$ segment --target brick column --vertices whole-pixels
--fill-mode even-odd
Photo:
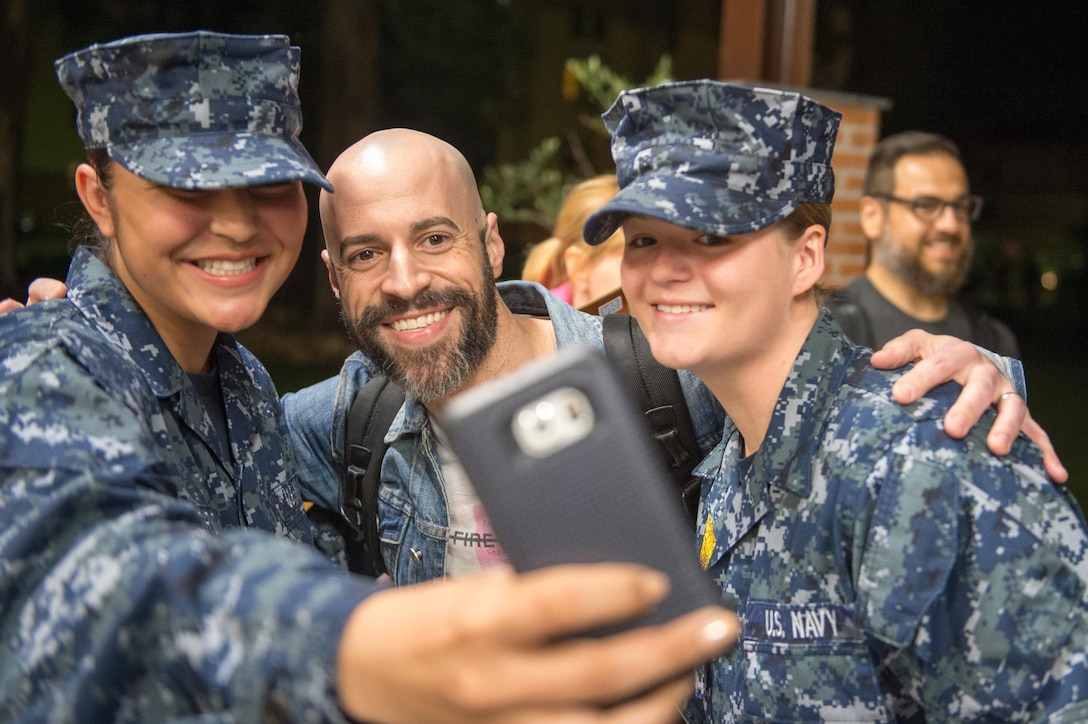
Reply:
[[[835,195],[832,206],[833,220],[825,256],[826,270],[821,282],[827,288],[838,288],[863,272],[867,262],[867,242],[862,233],[859,222],[858,207],[869,157],[880,137],[881,114],[891,107],[888,100],[877,97],[813,90],[800,91],[843,114],[832,162],[835,175]]]

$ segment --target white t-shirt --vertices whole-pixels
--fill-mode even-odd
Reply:
[[[449,532],[446,547],[446,574],[452,576],[469,574],[495,565],[504,564],[508,561],[495,536],[488,516],[460,462],[448,444],[444,434],[432,421],[432,428],[436,434],[436,445],[448,504]]]

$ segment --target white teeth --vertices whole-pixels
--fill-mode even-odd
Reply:
[[[422,328],[434,323],[444,318],[449,314],[448,310],[443,312],[433,313],[420,316],[415,318],[398,320],[393,322],[390,326],[396,331],[407,331]]]
[[[660,311],[669,314],[685,314],[704,310],[710,307],[707,305],[668,305],[660,304],[655,306]]]
[[[245,273],[254,270],[257,266],[257,259],[253,257],[238,261],[232,261],[215,259],[211,260],[200,260],[195,263],[204,272],[215,275],[235,275]]]

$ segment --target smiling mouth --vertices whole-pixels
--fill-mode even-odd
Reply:
[[[653,306],[660,312],[668,314],[684,314],[703,311],[710,308],[709,305],[694,305],[686,304],[680,305],[658,304]]]
[[[219,259],[207,260],[199,260],[192,263],[206,273],[218,276],[228,276],[244,274],[252,271],[256,269],[258,265],[258,259],[254,257],[250,257],[242,260],[232,261]]]
[[[417,317],[397,320],[393,321],[389,325],[393,330],[398,332],[409,331],[423,328],[443,319],[450,314],[450,310],[425,314]]]

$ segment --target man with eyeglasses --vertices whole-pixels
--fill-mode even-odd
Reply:
[[[889,136],[879,143],[871,156],[859,209],[861,229],[871,244],[871,258],[865,273],[834,295],[828,305],[851,340],[876,349],[892,338],[916,327],[932,333],[953,335],[1008,356],[1020,357],[1016,337],[1007,325],[954,297],[967,279],[973,252],[971,225],[981,214],[983,198],[972,194],[957,146],[943,135],[910,131]]]

